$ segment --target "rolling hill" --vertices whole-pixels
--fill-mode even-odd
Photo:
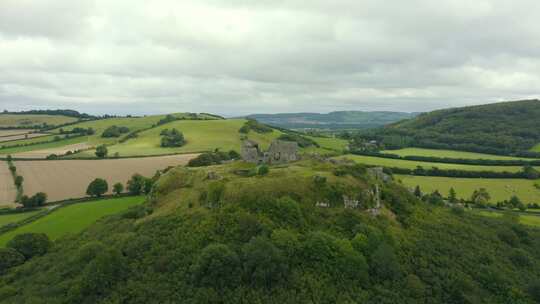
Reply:
[[[507,102],[434,111],[429,113],[422,114],[413,119],[392,124],[374,131],[366,136],[382,141],[389,148],[417,147],[456,150],[505,155],[522,155],[527,156],[536,154],[529,151],[540,142],[540,100],[524,100],[520,101]]]
[[[378,127],[405,119],[413,118],[418,114],[414,113],[397,112],[379,111],[370,112],[356,111],[337,111],[325,114],[315,113],[293,113],[271,114],[256,114],[248,115],[247,118],[255,119],[266,124],[291,129],[303,129],[307,128],[320,129],[362,129]]]

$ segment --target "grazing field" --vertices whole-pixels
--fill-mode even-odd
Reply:
[[[540,181],[521,179],[496,179],[474,178],[460,178],[438,177],[415,176],[403,175],[394,175],[397,179],[402,181],[405,186],[412,188],[419,185],[423,193],[428,193],[437,190],[444,196],[447,196],[452,186],[456,191],[458,198],[469,199],[474,191],[480,188],[486,188],[491,196],[491,203],[510,199],[514,195],[518,197],[525,203],[540,203],[540,190],[533,186]]]
[[[312,147],[305,149],[304,148],[304,152],[313,153],[324,153],[330,150],[336,152],[341,153],[345,150],[348,145],[348,141],[343,139],[327,137],[321,137],[305,136],[313,140],[319,144],[320,148]]]
[[[8,165],[6,161],[0,161],[0,207],[12,207],[15,200],[17,191],[10,171],[9,170]]]
[[[147,176],[153,176],[156,170],[164,169],[169,166],[173,166],[184,165],[197,154],[185,154],[183,155],[122,159],[90,160],[67,160],[45,161],[16,161],[15,163],[19,174],[24,177],[24,194],[28,195],[32,195],[38,192],[46,192],[50,201],[55,201],[76,198],[85,197],[88,184],[96,178],[103,178],[107,180],[109,184],[109,190],[112,190],[112,184],[119,182],[125,184],[133,174],[138,173]]]
[[[99,219],[105,216],[117,213],[144,202],[144,197],[127,197],[125,198],[107,199],[75,204],[60,208],[54,211],[50,214],[35,221],[4,234],[0,235],[0,247],[4,247],[8,241],[12,239],[15,235],[23,233],[45,233],[53,240],[65,235],[77,233],[88,227]]]
[[[5,142],[13,141],[17,141],[25,139],[29,139],[47,136],[51,135],[50,134],[44,133],[26,133],[24,134],[20,134],[8,136],[4,136],[0,137],[0,143]]]
[[[521,224],[527,225],[535,227],[540,227],[540,216],[534,215],[520,214],[516,216],[518,217],[518,219]],[[505,214],[501,212],[491,211],[476,210],[472,211],[479,215],[489,217],[501,217]]]
[[[78,120],[77,118],[59,115],[23,114],[0,114],[0,127],[22,127],[29,126],[42,125],[45,123],[48,125],[55,126],[68,123],[75,122]]]
[[[425,170],[434,167],[441,169],[451,170],[482,171],[505,172],[503,171],[512,172],[518,172],[522,170],[522,166],[485,166],[471,165],[453,164],[439,163],[393,159],[376,157],[359,155],[346,155],[339,158],[347,158],[359,163],[369,165],[410,169],[414,169],[418,166],[422,166]]]
[[[394,150],[390,150],[380,151],[383,153],[391,154],[395,154],[401,156],[413,156],[436,157],[444,158],[467,159],[475,159],[498,160],[530,160],[530,158],[525,158],[505,156],[495,155],[461,151],[449,150],[426,149],[420,148],[403,148],[405,149]]]
[[[15,223],[21,221],[34,215],[42,211],[43,210],[36,210],[34,211],[25,212],[17,213],[0,215],[0,227],[11,223]]]
[[[46,142],[25,146],[8,147],[6,148],[0,149],[0,156],[9,154],[14,155],[19,153],[35,151],[46,150],[50,150],[76,144],[84,143],[88,140],[86,136],[82,136],[80,137],[76,137],[68,139],[58,141],[54,141],[49,137],[44,137]],[[34,140],[43,139],[41,138],[31,139]]]
[[[241,144],[241,134],[237,131],[241,128],[245,121],[240,119],[232,120],[186,120],[173,122],[156,128],[141,132],[137,138],[129,140],[126,142],[109,147],[109,154],[119,153],[122,156],[147,155],[155,155],[177,153],[186,153],[195,152],[212,151],[217,148],[223,151],[235,150],[239,152]],[[160,133],[163,129],[170,129],[175,128],[183,133],[187,143],[184,146],[176,148],[164,148],[160,147],[161,138]],[[281,132],[275,130],[271,133],[260,134],[255,132],[248,133],[248,138],[252,139],[260,143],[263,147],[267,147],[271,141],[279,136]],[[81,155],[92,155],[93,151],[89,151]]]
[[[65,146],[54,147],[46,149],[29,151],[12,154],[13,158],[19,158],[38,159],[42,158],[43,159],[52,154],[55,154],[59,156],[63,155],[70,151],[73,152],[84,150],[92,148],[93,147],[85,143],[75,143],[77,144],[63,145]]]

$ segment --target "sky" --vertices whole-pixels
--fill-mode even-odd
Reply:
[[[180,112],[209,112],[229,116],[257,113],[296,112],[328,112],[338,110],[374,110],[418,112],[442,108],[539,97],[540,86],[540,0],[419,0],[397,1],[363,0],[196,0],[0,0],[0,110],[7,109],[11,111],[53,108],[69,108],[93,114],[150,114]]]

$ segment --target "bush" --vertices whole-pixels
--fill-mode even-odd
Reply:
[[[92,196],[99,197],[106,193],[108,190],[108,184],[106,180],[99,178],[97,178],[89,184],[87,189],[86,194]]]
[[[139,195],[145,193],[149,193],[153,184],[153,181],[139,174],[134,174],[128,182],[127,185],[127,189],[130,194],[135,195]]]
[[[263,176],[269,173],[270,170],[268,166],[266,165],[262,165],[258,167],[257,172],[258,175]]]
[[[51,242],[46,234],[42,233],[25,233],[17,235],[7,243],[6,247],[14,249],[24,256],[25,259],[29,259],[35,256],[39,256],[44,254],[48,251],[51,246]]]
[[[122,183],[119,182],[113,185],[113,191],[116,195],[120,195],[124,190],[124,187]]]
[[[25,257],[20,253],[16,250],[12,248],[0,248],[0,274],[4,273],[4,272],[10,268],[23,264],[25,260]]]
[[[47,194],[42,192],[37,193],[31,197],[26,196],[26,195],[21,198],[21,203],[25,208],[29,208],[42,206],[46,203],[47,199]]]
[[[249,284],[269,289],[276,285],[287,278],[289,268],[281,251],[274,246],[270,241],[264,238],[259,237],[253,239],[242,247],[242,257],[245,279]]]
[[[170,130],[166,129],[159,134],[162,136],[161,141],[161,147],[180,147],[184,145],[185,141],[183,133],[177,130],[178,129],[174,129]]]
[[[102,137],[105,138],[112,138],[119,137],[123,134],[127,133],[130,131],[129,128],[120,126],[120,127],[113,125],[104,130],[103,134],[102,132]]]
[[[240,133],[246,134],[250,132],[251,131],[253,131],[257,133],[270,133],[274,130],[270,127],[260,123],[258,121],[251,119],[249,119],[239,130]]]
[[[240,280],[240,260],[237,254],[226,245],[222,244],[212,244],[204,248],[198,257],[191,269],[196,283],[200,286],[213,287],[219,289],[236,286]]]
[[[106,146],[105,145],[101,145],[96,148],[96,150],[95,155],[99,158],[105,158],[107,156],[108,152],[108,150]]]

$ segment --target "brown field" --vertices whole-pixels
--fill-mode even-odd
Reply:
[[[31,129],[10,129],[8,130],[0,130],[0,137],[4,137],[16,135],[26,134],[31,132],[35,130]]]
[[[0,142],[4,142],[16,140],[28,139],[33,138],[46,136],[51,134],[41,133],[24,133],[22,134],[17,134],[8,136],[4,136],[0,137]]]
[[[107,180],[111,190],[114,183],[120,182],[125,185],[127,181],[133,174],[138,173],[149,177],[154,175],[156,170],[164,169],[169,166],[185,165],[189,160],[198,154],[186,154],[180,155],[141,158],[121,159],[93,160],[68,160],[46,161],[16,161],[17,172],[24,177],[24,195],[32,195],[38,192],[46,192],[50,201],[55,201],[73,198],[86,197],[86,189],[89,183],[96,178],[103,178]]]
[[[3,161],[0,161],[0,207],[12,206],[16,196],[16,190],[11,173],[8,168],[7,162]]]
[[[43,159],[52,154],[63,155],[70,151],[74,152],[78,150],[85,150],[93,147],[85,143],[77,143],[79,144],[68,145],[60,147],[53,148],[40,150],[36,150],[32,151],[16,153],[12,155],[15,158],[37,158],[35,159],[43,158]]]

